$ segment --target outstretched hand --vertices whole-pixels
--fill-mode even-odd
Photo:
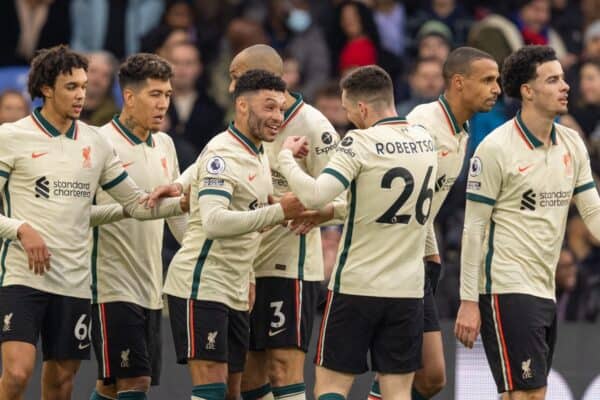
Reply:
[[[286,138],[282,146],[282,149],[287,149],[291,150],[295,158],[303,158],[307,156],[309,151],[308,144],[308,140],[306,137],[298,136],[290,136]]]
[[[155,207],[159,199],[169,197],[177,197],[182,195],[183,190],[181,184],[173,183],[172,184],[162,185],[155,188],[151,194],[144,198],[140,199],[140,203],[146,203],[146,208],[151,208]],[[183,203],[182,208],[183,210]]]

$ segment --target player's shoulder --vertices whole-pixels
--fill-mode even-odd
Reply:
[[[437,100],[432,102],[427,103],[423,103],[416,106],[406,115],[406,119],[410,122],[419,123],[424,124],[422,123],[430,121],[432,116],[440,110],[440,108]]]
[[[556,131],[557,139],[572,143],[581,149],[581,148],[586,149],[586,146],[584,141],[580,134],[575,130],[559,123],[555,123],[554,128]]]
[[[512,147],[512,141],[514,130],[514,123],[513,119],[510,119],[490,132],[490,133],[483,138],[477,147],[476,153],[480,155],[484,153],[488,156],[494,156],[499,157],[507,152],[511,152]]]
[[[157,131],[152,133],[152,138],[158,146],[161,146],[170,148],[174,148],[174,143],[172,137],[168,134],[164,132],[160,131]]]
[[[0,134],[4,140],[15,138],[19,135],[25,132],[31,131],[36,129],[36,128],[31,117],[28,116],[16,121],[8,123],[4,123],[0,125]]]

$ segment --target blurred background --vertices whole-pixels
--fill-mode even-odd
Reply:
[[[351,127],[341,106],[338,79],[355,66],[378,64],[393,77],[398,113],[405,116],[415,105],[435,100],[443,91],[442,66],[449,51],[458,46],[469,45],[490,52],[501,66],[505,57],[525,44],[548,44],[556,50],[570,86],[569,114],[560,118],[560,122],[578,131],[588,145],[595,175],[600,172],[600,0],[466,1],[444,0],[371,0],[357,1],[309,0],[1,0],[0,5],[0,24],[3,34],[0,43],[0,123],[14,121],[28,114],[34,106],[26,93],[28,63],[38,49],[64,43],[87,55],[90,60],[86,103],[81,119],[93,125],[104,125],[120,110],[121,100],[115,77],[120,62],[129,55],[140,51],[157,53],[171,62],[174,69],[172,102],[163,128],[174,140],[182,170],[193,163],[205,144],[225,127],[232,116],[228,69],[231,60],[241,49],[254,44],[265,43],[279,51],[284,61],[284,78],[290,90],[301,92],[306,100],[321,110],[342,137]],[[592,238],[575,210],[570,214],[563,248],[556,272],[558,317],[562,324],[571,324],[575,332],[600,332],[600,244]],[[437,295],[440,316],[447,321],[454,320],[459,303],[459,264],[464,204],[465,180],[461,179],[455,185],[436,221],[440,251],[445,269]],[[520,104],[502,97],[491,112],[477,115],[471,120],[469,154],[490,131],[513,116]],[[335,261],[341,227],[329,227],[323,230],[323,247],[328,278]],[[176,241],[167,233],[164,250],[165,267],[177,248]],[[600,362],[583,368],[598,375]],[[576,339],[563,336],[559,330],[559,341]],[[449,380],[456,365],[449,365]]]

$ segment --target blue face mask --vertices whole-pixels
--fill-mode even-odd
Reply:
[[[300,33],[306,31],[311,24],[312,20],[310,13],[308,11],[295,8],[291,10],[287,19],[287,25],[293,32]]]

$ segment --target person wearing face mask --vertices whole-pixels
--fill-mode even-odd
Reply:
[[[328,81],[330,67],[330,55],[322,31],[313,21],[309,2],[305,0],[294,0],[290,1],[280,0],[271,0],[269,6],[266,30],[271,38],[272,45],[279,51],[298,61],[300,76],[298,91],[302,92],[306,99],[312,100],[316,90]]]

